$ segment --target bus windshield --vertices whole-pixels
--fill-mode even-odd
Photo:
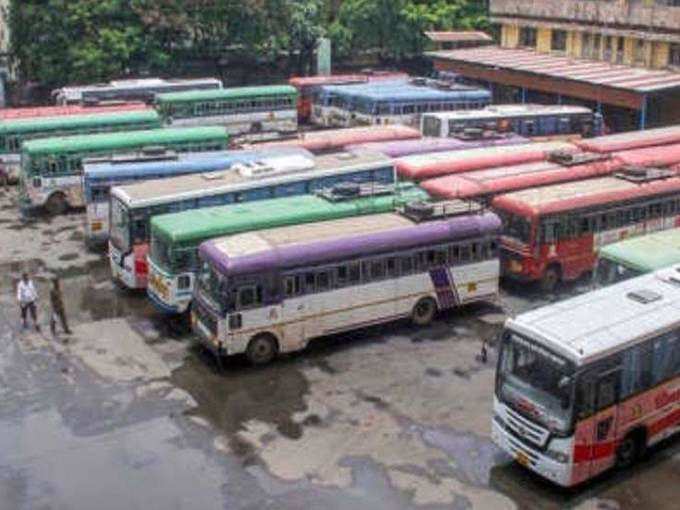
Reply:
[[[642,275],[644,272],[632,268],[620,263],[601,256],[598,261],[595,273],[595,283],[602,286],[610,285]]]
[[[539,422],[554,433],[567,434],[571,430],[573,404],[575,367],[569,361],[513,332],[506,331],[503,336],[498,375],[498,396],[503,401]]]
[[[442,122],[439,118],[432,116],[424,116],[423,118],[422,135],[428,137],[441,137],[441,126]]]
[[[160,236],[152,234],[151,238],[150,255],[150,259],[163,271],[169,273],[179,273],[193,271],[196,262],[195,255],[195,247],[183,248]]]
[[[531,224],[527,219],[517,215],[508,213],[501,213],[504,227],[504,235],[514,239],[524,244],[528,244],[530,242],[531,230]]]
[[[171,245],[164,239],[156,235],[152,234],[151,238],[149,258],[162,270],[169,272],[171,269]]]
[[[226,304],[224,300],[226,285],[226,280],[210,263],[204,262],[197,279],[197,286],[199,295],[216,310],[218,310],[223,313],[227,308]]]
[[[114,198],[111,202],[110,239],[114,246],[122,252],[127,252],[130,248],[130,217],[128,208],[120,201]]]

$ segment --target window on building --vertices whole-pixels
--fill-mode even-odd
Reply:
[[[551,41],[551,49],[554,51],[566,51],[567,36],[567,32],[563,30],[552,30]]]
[[[595,59],[600,59],[600,51],[602,42],[602,38],[600,34],[588,33],[584,33],[582,43],[582,56],[586,58]]]
[[[536,47],[537,41],[537,29],[533,27],[522,27],[520,30],[520,36],[519,40],[520,46],[529,47]]]
[[[636,39],[634,47],[634,62],[638,64],[644,64],[646,61],[646,45],[644,40],[640,39]]]
[[[669,61],[669,65],[674,66],[680,66],[680,43],[675,43],[670,45]]]

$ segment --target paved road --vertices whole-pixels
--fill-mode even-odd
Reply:
[[[672,442],[630,472],[608,474],[576,492],[560,491],[513,464],[490,441],[490,414],[494,374],[494,350],[487,365],[477,359],[481,340],[492,336],[501,311],[517,312],[555,299],[517,288],[503,298],[503,307],[477,306],[443,317],[431,327],[420,331],[404,322],[315,342],[305,352],[286,357],[271,367],[255,370],[238,360],[230,361],[222,373],[195,348],[190,336],[159,319],[142,295],[122,293],[109,283],[105,259],[82,249],[81,215],[22,223],[12,208],[13,194],[0,196],[0,257],[0,467],[0,510],[9,509],[361,509],[574,508],[675,509],[680,495],[680,441]],[[67,341],[20,330],[12,297],[12,282],[25,267],[41,276],[62,274],[68,311],[76,334]],[[585,286],[567,289],[566,294],[580,292]],[[45,283],[40,282],[41,294],[47,296]]]

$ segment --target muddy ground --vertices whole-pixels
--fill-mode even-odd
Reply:
[[[121,292],[110,283],[105,256],[84,250],[81,214],[22,221],[16,210],[14,192],[0,192],[0,466],[0,510],[11,509],[349,509],[487,509],[521,508],[676,509],[680,498],[680,441],[670,442],[631,471],[610,473],[576,491],[559,490],[514,464],[489,441],[495,350],[485,365],[478,357],[482,339],[492,337],[505,313],[516,313],[587,289],[585,282],[548,298],[528,289],[507,289],[500,305],[475,306],[440,318],[433,326],[422,330],[400,323],[316,341],[304,352],[287,356],[265,369],[252,369],[240,359],[230,360],[222,372],[194,346],[190,333],[158,316],[143,295]],[[48,276],[61,275],[74,336],[53,338],[47,332],[47,308],[39,310],[44,333],[22,332],[13,295],[13,283],[26,268],[36,275],[45,306]]]

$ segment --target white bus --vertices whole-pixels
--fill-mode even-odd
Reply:
[[[625,467],[637,460],[647,448],[680,431],[680,266],[675,266],[529,312],[508,320],[502,335],[496,381],[492,435],[494,442],[524,466],[557,484],[565,487],[577,485],[617,465]]]
[[[434,210],[443,206],[418,203],[406,205],[404,213],[388,213],[277,228],[241,234],[205,242],[198,248],[202,265],[194,292],[192,323],[202,345],[219,357],[244,353],[253,364],[269,363],[277,354],[301,350],[314,338],[408,317],[417,325],[425,325],[431,322],[436,312],[481,300],[496,300],[498,293],[499,265],[496,243],[501,221],[492,213],[474,213],[440,219]],[[471,210],[467,203],[458,212]]]
[[[143,289],[147,288],[150,229],[150,218],[157,215],[222,205],[281,197],[307,194],[344,182],[372,182],[393,185],[396,179],[394,165],[391,159],[376,153],[353,154],[345,153],[315,157],[301,152],[233,165],[229,170],[196,174],[158,180],[152,180],[111,189],[111,210],[109,240],[110,259],[113,278],[128,288]]]
[[[602,135],[604,127],[602,115],[582,106],[568,105],[511,104],[491,105],[481,109],[426,113],[422,115],[420,127],[424,137],[450,137],[464,135],[467,130],[480,129],[495,132],[511,132],[528,137],[546,137],[564,135],[576,135],[587,137]]]

